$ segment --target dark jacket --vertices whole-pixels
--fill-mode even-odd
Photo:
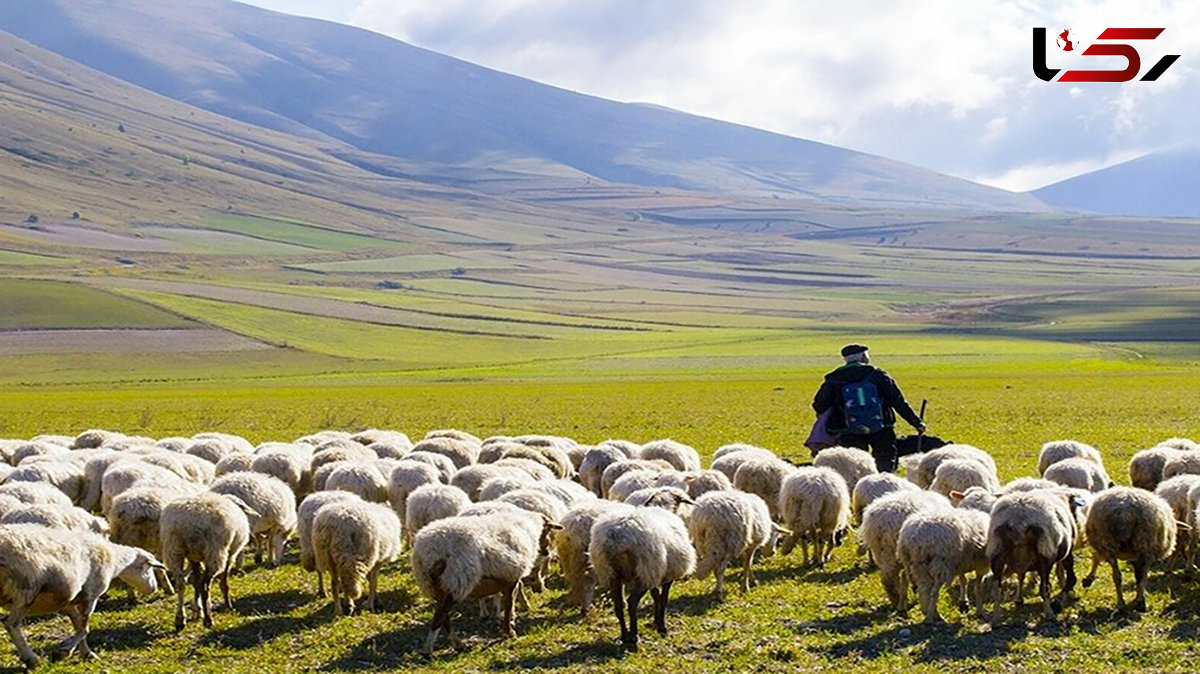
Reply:
[[[858,363],[849,363],[827,374],[813,401],[813,409],[820,415],[830,408],[834,409],[826,426],[830,433],[836,434],[844,430],[846,425],[842,411],[841,388],[846,384],[859,381],[868,377],[876,387],[883,403],[883,416],[885,424],[890,427],[895,425],[897,411],[909,424],[915,427],[921,426],[921,420],[905,399],[895,381],[883,370],[870,365],[865,365]]]

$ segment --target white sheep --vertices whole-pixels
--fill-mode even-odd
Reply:
[[[567,507],[557,498],[543,491],[527,488],[509,492],[499,497],[497,501],[510,504],[531,512],[542,515],[547,521],[556,522],[566,513]],[[530,576],[530,583],[533,590],[537,592],[543,591],[545,587],[545,577],[549,570],[549,565],[551,561],[550,554],[539,558]]]
[[[671,585],[692,573],[696,563],[696,555],[683,522],[678,516],[660,508],[635,508],[631,511],[610,513],[600,516],[593,525],[589,547],[589,555],[599,585],[610,590],[621,631],[621,641],[628,650],[638,650],[637,612],[641,597],[649,590],[654,602],[654,620],[657,631],[665,636],[667,632],[665,617]],[[626,589],[628,593],[629,627],[625,622]]]
[[[737,442],[723,445],[715,450],[712,458],[713,462],[725,456],[744,451],[756,451],[774,455],[771,451],[755,445]]]
[[[346,500],[329,503],[317,510],[312,525],[312,542],[316,569],[330,575],[330,586],[335,616],[343,614],[340,594],[346,596],[346,613],[354,613],[354,600],[362,596],[362,584],[366,580],[369,588],[366,610],[375,611],[378,575],[382,565],[397,558],[401,550],[401,526],[395,512],[383,505],[356,500]]]
[[[439,484],[427,484],[417,488],[407,496],[405,510],[406,515],[403,525],[405,539],[410,543],[423,527],[435,521],[456,515],[471,503],[467,494],[456,486]]]
[[[75,504],[81,503],[86,492],[84,467],[73,462],[63,461],[40,461],[38,462],[27,462],[17,467],[8,475],[6,482],[10,483],[23,482],[38,482],[48,484],[60,490]]]
[[[447,436],[438,436],[432,437],[428,437],[413,446],[412,452],[427,452],[442,455],[450,459],[456,469],[478,462],[481,449],[479,442],[472,442]]]
[[[1200,451],[1200,443],[1187,438],[1175,437],[1171,437],[1157,444],[1163,446],[1169,447],[1183,451]]]
[[[227,475],[214,481],[210,488],[213,493],[236,496],[258,515],[250,517],[252,538],[255,542],[255,561],[260,564],[265,551],[269,564],[276,568],[282,560],[285,545],[287,540],[295,530],[297,521],[295,497],[285,483],[273,477],[252,472],[240,472]]]
[[[1171,507],[1174,519],[1181,524],[1191,524],[1191,502],[1190,495],[1192,490],[1200,486],[1200,475],[1184,473],[1163,480],[1156,488],[1154,493],[1165,501]],[[1172,566],[1179,558],[1184,558],[1185,552],[1190,552],[1195,544],[1196,537],[1190,527],[1179,526],[1177,533],[1177,544],[1175,553],[1171,557]],[[1183,559],[1186,564],[1188,559]]]
[[[1057,612],[1072,595],[1076,579],[1074,568],[1074,548],[1079,537],[1076,510],[1086,507],[1086,501],[1074,493],[1062,490],[1038,490],[1004,495],[993,506],[988,535],[987,554],[994,579],[994,606],[991,623],[999,622],[1002,584],[1007,573],[1012,572],[1020,578],[1028,571],[1037,572],[1044,617],[1054,621]],[[1051,602],[1050,574],[1057,565],[1065,575],[1060,596]],[[1018,589],[1018,602],[1022,595]]]
[[[153,570],[163,565],[146,551],[112,543],[97,534],[66,531],[30,524],[0,525],[0,604],[8,610],[4,622],[21,660],[27,668],[33,668],[40,660],[28,645],[22,630],[23,621],[28,617],[66,611],[70,616],[76,632],[62,644],[62,654],[68,656],[78,650],[84,657],[95,658],[87,642],[90,618],[100,597],[106,592],[114,579],[119,578],[142,593],[151,594],[158,588]]]
[[[488,465],[505,468],[515,468],[527,473],[534,481],[549,480],[556,479],[557,475],[556,473],[541,463],[527,458],[523,458],[513,455],[509,455],[493,463]]]
[[[929,488],[936,474],[937,468],[942,462],[953,459],[972,459],[977,461],[987,468],[993,475],[998,474],[994,460],[987,452],[973,446],[964,444],[949,444],[921,455],[916,467],[916,473],[910,477],[917,485],[924,489]]]
[[[916,589],[918,601],[927,623],[943,622],[937,606],[942,588],[958,577],[961,583],[960,605],[966,606],[968,593],[966,574],[974,572],[974,593],[977,612],[983,617],[982,581],[990,568],[986,552],[988,536],[989,514],[972,509],[941,509],[931,512],[918,512],[906,519],[897,538],[896,555],[908,579]]]
[[[1119,560],[1131,561],[1134,570],[1137,596],[1134,606],[1135,611],[1143,612],[1147,610],[1145,595],[1148,566],[1168,558],[1175,550],[1177,526],[1172,509],[1162,498],[1146,491],[1128,487],[1114,487],[1096,496],[1089,508],[1086,524],[1087,540],[1094,552],[1092,569],[1082,582],[1086,588],[1094,582],[1098,566],[1103,562],[1109,563],[1112,569],[1118,610],[1124,610],[1125,604],[1122,592]]]
[[[348,491],[357,495],[365,501],[379,503],[388,501],[388,480],[373,463],[362,464],[354,463],[343,463],[334,468],[325,479],[324,489]]]
[[[154,444],[157,447],[173,452],[182,453],[193,444],[192,438],[176,437],[159,438]]]
[[[1163,468],[1163,479],[1166,480],[1179,475],[1188,474],[1200,474],[1200,452],[1190,452],[1184,452],[1166,461]]]
[[[90,449],[99,447],[111,440],[124,437],[121,433],[100,429],[90,429],[81,433],[75,437],[73,442],[70,446],[71,449]]]
[[[631,506],[611,501],[597,499],[573,507],[558,521],[562,528],[555,537],[555,545],[559,566],[568,585],[567,600],[580,607],[582,617],[587,618],[595,591],[595,577],[587,551],[591,540],[591,530],[595,520],[604,514],[629,510]]]
[[[1043,479],[1068,487],[1086,490],[1094,493],[1102,491],[1110,487],[1112,483],[1102,465],[1096,463],[1088,459],[1075,457],[1061,460],[1050,465],[1043,474]]]
[[[513,603],[519,583],[549,551],[551,532],[559,526],[536,513],[505,505],[506,512],[440,520],[424,528],[413,542],[412,567],[413,576],[422,594],[435,601],[435,610],[423,651],[431,653],[441,629],[447,629],[453,645],[458,645],[451,621],[451,611],[456,603],[469,598],[483,598],[497,594],[501,596],[502,606],[500,627],[503,636],[514,636]]]
[[[1163,445],[1159,445],[1148,449],[1142,450],[1134,454],[1130,461],[1128,469],[1130,480],[1132,485],[1152,492],[1163,479],[1163,470],[1167,462],[1181,455],[1183,450]]]
[[[641,470],[624,473],[608,490],[608,499],[619,502],[625,502],[632,493],[659,485],[658,478],[662,473],[646,470]]]
[[[666,470],[674,470],[671,464],[661,460],[628,459],[611,463],[603,472],[601,478],[601,485],[602,497],[608,498],[610,489],[615,482],[628,472],[643,470],[648,470],[659,472]]]
[[[822,568],[831,556],[834,547],[841,544],[848,531],[850,512],[850,495],[845,481],[840,474],[829,468],[812,466],[797,468],[784,479],[778,497],[778,511],[781,522],[793,532],[785,538],[780,550],[781,554],[789,554],[798,541],[802,543],[803,563],[806,567],[810,562],[808,546],[811,542],[814,547],[811,563]]]
[[[913,482],[903,479],[892,473],[877,473],[862,478],[856,483],[851,495],[851,522],[855,525],[861,524],[863,511],[873,502],[887,494],[899,491],[916,491],[920,489]]]
[[[423,439],[424,440],[439,438],[449,438],[479,446],[482,445],[482,440],[476,436],[468,432],[457,429],[435,429],[427,432]]]
[[[535,481],[531,483],[527,478],[523,478],[517,479],[513,477],[502,476],[487,479],[480,488],[479,495],[479,501],[493,501],[510,492],[523,489],[534,488],[538,483]]]
[[[683,474],[683,478],[688,494],[694,499],[704,494],[716,491],[728,491],[733,490],[732,482],[722,471],[710,470],[693,471]]]
[[[315,485],[317,472],[323,467],[334,462],[343,461],[366,463],[376,460],[378,457],[374,452],[359,444],[349,440],[343,440],[345,444],[321,445],[312,456],[310,463],[310,469],[314,476],[314,489],[321,490]]]
[[[976,510],[980,512],[990,513],[999,497],[998,492],[983,487],[975,486],[961,492],[950,492],[949,497],[955,508]]]
[[[934,478],[930,485],[929,489],[945,496],[949,497],[952,492],[962,492],[972,487],[981,487],[994,491],[1000,488],[999,480],[994,473],[978,461],[971,459],[949,459],[941,463],[936,470]]]
[[[316,572],[317,580],[317,594],[321,599],[326,597],[323,578],[323,572],[317,568],[313,547],[312,534],[312,523],[318,511],[323,507],[331,503],[361,500],[355,495],[349,492],[339,490],[315,492],[308,495],[302,500],[297,509],[297,533],[300,565],[305,571]]]
[[[641,445],[628,440],[616,439],[608,439],[597,444],[596,447],[613,447],[619,450],[624,454],[626,458],[638,458],[641,449]]]
[[[1016,493],[1058,488],[1060,484],[1041,478],[1026,477],[1015,479],[1003,485],[1000,491],[1001,495]]]
[[[725,571],[732,564],[740,561],[742,567],[741,586],[746,593],[755,582],[753,575],[753,563],[756,555],[761,552],[765,556],[772,554],[779,537],[791,532],[771,522],[769,510],[760,497],[740,491],[716,491],[707,493],[697,498],[687,525],[692,542],[697,554],[695,576],[702,579],[712,572],[715,578],[715,595],[718,601],[723,601]]]
[[[518,466],[506,465],[497,465],[490,463],[481,463],[470,465],[458,470],[451,479],[450,484],[466,493],[472,502],[478,501],[480,489],[485,481],[497,477],[507,477],[518,480],[527,480],[531,485],[535,479],[525,470]]]
[[[619,447],[604,444],[591,448],[586,452],[578,469],[579,476],[583,485],[599,497],[603,497],[603,493],[601,480],[605,469],[614,463],[629,458]]]
[[[258,517],[257,513],[238,497],[206,491],[178,498],[168,503],[162,510],[159,536],[165,562],[176,589],[175,629],[180,632],[186,624],[183,607],[188,575],[197,574],[193,579],[195,593],[193,607],[198,603],[205,628],[213,626],[209,593],[212,581],[219,580],[226,608],[232,608],[227,580],[234,562],[251,537],[249,517]]]
[[[139,457],[131,457],[111,464],[104,472],[101,485],[100,513],[107,514],[113,498],[132,487],[170,484],[184,481],[177,473],[166,468],[145,462]]]
[[[62,530],[107,534],[109,529],[107,522],[73,506],[66,507],[46,504],[27,504],[8,509],[0,516],[0,524],[36,524]]]
[[[224,475],[235,472],[244,471],[251,471],[255,456],[251,454],[236,453],[225,457],[214,466],[214,478],[218,478]]]
[[[248,453],[234,446],[234,444],[220,437],[207,437],[193,440],[193,442],[183,453],[197,457],[215,465],[226,456],[237,453],[243,454]]]
[[[1045,443],[1041,448],[1039,453],[1038,468],[1039,475],[1043,475],[1050,466],[1060,461],[1070,458],[1082,458],[1103,466],[1103,460],[1100,452],[1090,445],[1075,440],[1060,440]]]
[[[410,438],[404,433],[392,430],[382,430],[373,428],[357,432],[351,435],[350,439],[365,446],[369,446],[378,443],[385,443],[398,444],[412,446]]]
[[[843,447],[831,447],[822,450],[815,456],[813,466],[830,468],[841,476],[850,490],[854,489],[860,479],[878,472],[875,461],[871,454],[860,449]]]
[[[213,438],[221,440],[232,446],[235,450],[247,453],[253,452],[253,444],[243,437],[238,435],[220,432],[203,432],[192,435],[192,439],[195,441]]]
[[[298,500],[303,498],[312,488],[311,458],[296,445],[278,443],[257,448],[250,462],[250,470],[277,478],[286,484]]]
[[[661,439],[644,444],[639,453],[639,458],[646,460],[662,460],[667,462],[679,471],[694,471],[702,469],[699,454],[694,448],[669,439]]]
[[[109,536],[112,541],[120,544],[138,547],[161,556],[160,525],[162,511],[168,503],[182,496],[196,493],[201,487],[180,481],[161,485],[138,486],[125,491],[114,498],[107,514]]]
[[[639,490],[629,495],[624,502],[628,505],[636,507],[656,507],[668,510],[681,516],[685,522],[689,519],[692,509],[695,505],[695,501],[684,491],[678,488],[668,486],[664,487],[660,486]]]
[[[417,488],[426,484],[441,483],[439,471],[431,464],[418,461],[412,461],[405,459],[393,468],[388,481],[388,500],[399,519],[403,522],[406,516],[405,506],[408,495]]]
[[[896,555],[896,547],[900,531],[905,521],[914,514],[921,512],[948,510],[951,506],[946,498],[934,492],[919,491],[898,491],[882,496],[870,504],[863,512],[860,536],[879,569],[883,586],[893,610],[903,613],[908,609],[908,583],[904,577],[903,568]]]
[[[19,445],[14,449],[10,457],[10,463],[15,466],[19,466],[23,462],[34,457],[65,457],[71,455],[72,450],[52,443],[40,442],[27,442]]]
[[[444,455],[432,452],[422,451],[414,451],[404,456],[404,460],[421,462],[426,463],[436,468],[439,473],[439,480],[444,483],[449,483],[453,475],[458,469],[450,459]]]
[[[59,490],[51,485],[39,482],[15,482],[0,485],[0,495],[6,496],[27,504],[47,504],[65,507],[73,505],[69,498]]]
[[[779,497],[783,482],[795,469],[795,467],[777,458],[766,458],[755,456],[740,464],[733,476],[732,483],[736,489],[757,495],[767,504],[773,521],[779,521],[781,517],[779,510]],[[740,452],[733,456],[741,456]]]

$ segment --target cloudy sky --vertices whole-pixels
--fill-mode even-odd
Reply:
[[[800,0],[244,0],[271,9],[352,24],[469,61],[569,89],[623,101],[641,101],[878,154],[1010,189],[1029,189],[1143,154],[1200,138],[1200,75],[1200,1],[1152,2],[1147,0],[1034,2],[1023,0],[926,0],[915,2]],[[1068,27],[1078,43],[1070,54],[1049,45],[1050,67],[1120,69],[1125,61],[1115,57],[1080,57],[1078,52],[1106,26],[1167,27],[1158,40],[1137,43],[1144,73],[1165,53],[1182,56],[1157,82],[1077,85],[1040,82],[1031,73],[1031,28],[1045,25],[1053,35]]]

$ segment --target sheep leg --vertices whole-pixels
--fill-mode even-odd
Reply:
[[[629,628],[629,640],[626,644],[627,649],[633,652],[637,652],[638,648],[638,606],[646,590],[637,586],[633,586],[630,591],[628,598]]]
[[[211,606],[210,591],[214,573],[205,565],[202,572],[197,574],[197,590],[201,596],[201,602],[203,614],[203,623],[205,627],[210,628],[214,625],[211,613]]]
[[[341,585],[338,570],[335,568],[330,569],[330,588],[334,612],[335,616],[343,616],[343,609],[341,601]]]
[[[970,581],[965,573],[958,577],[959,595],[958,608],[960,613],[965,613],[970,610],[969,593],[969,589]]]
[[[187,580],[186,574],[181,567],[180,569],[175,570],[176,580],[175,586],[176,592],[176,612],[174,624],[176,632],[182,631],[186,623],[184,608]]]
[[[1042,600],[1044,619],[1051,621],[1057,620],[1051,599],[1051,582],[1050,577],[1054,564],[1051,560],[1041,559],[1038,568],[1039,594]]]
[[[229,580],[230,572],[228,569],[219,574],[218,578],[220,587],[222,594],[222,604],[224,608],[231,611],[233,610],[233,606],[230,595],[229,586]]]
[[[1143,555],[1139,555],[1133,562],[1133,567],[1135,575],[1137,596],[1134,605],[1134,610],[1138,612],[1146,612],[1147,608],[1145,593],[1147,575],[1148,559]]]
[[[1062,589],[1057,604],[1056,610],[1058,610],[1074,599],[1074,591],[1077,581],[1074,562],[1074,551],[1067,553],[1064,559],[1059,562],[1058,568],[1065,580],[1060,579]]]
[[[527,595],[524,589],[524,584],[523,580],[518,582],[517,598],[520,604],[521,611],[531,612],[531,606]]]
[[[1097,573],[1098,568],[1102,562],[1099,554],[1093,554],[1091,567],[1088,574],[1081,581],[1084,588],[1089,588],[1094,583]]]
[[[324,599],[326,595],[323,578],[323,572],[319,568],[316,570],[317,582],[317,586],[318,588],[317,593],[318,597]]]
[[[667,636],[668,632],[665,621],[665,614],[669,598],[670,582],[663,585],[659,590],[657,594],[652,595],[655,601],[655,628],[661,636]]]
[[[375,611],[375,604],[377,592],[377,584],[380,567],[380,564],[376,564],[370,571],[368,577],[369,589],[368,598],[364,609],[373,612]]]
[[[1121,574],[1117,559],[1115,557],[1109,560],[1111,567],[1113,580],[1115,588],[1117,603],[1117,608],[1120,612],[1125,610],[1125,603],[1123,597],[1121,586]]]
[[[514,604],[517,587],[516,582],[512,586],[507,588],[501,592],[503,608],[501,619],[501,633],[506,638],[511,638],[515,636]]]
[[[1005,563],[1002,556],[997,556],[991,560],[991,571],[995,582],[995,586],[993,594],[994,602],[993,610],[990,622],[994,627],[999,622],[1001,611],[1002,588],[1004,577]]]
[[[819,537],[813,542],[814,554],[814,563],[819,568],[823,568],[826,561],[826,555],[825,544],[823,537]]]
[[[536,563],[531,575],[532,581],[532,590],[539,593],[543,592],[545,588],[544,578],[549,560],[544,558]]]
[[[743,558],[742,583],[742,588],[743,592],[748,592],[751,586],[756,585],[753,575],[753,571],[752,567],[757,549],[750,549]]]
[[[716,583],[715,589],[715,593],[717,601],[724,601],[724,581],[726,568],[726,564],[723,562],[713,569]],[[743,571],[743,589],[746,589],[745,574]]]
[[[438,600],[432,620],[430,624],[430,630],[426,638],[423,651],[426,656],[432,655],[433,649],[441,629],[445,625],[450,631],[450,614],[453,604],[453,598],[449,595],[445,595]],[[336,574],[331,574],[331,591],[334,585]]]
[[[931,624],[944,622],[938,610],[938,602],[943,584],[940,580],[936,580],[929,586],[925,590],[927,606],[925,622]]]
[[[614,604],[614,609],[620,628],[620,637],[622,644],[628,644],[629,638],[625,615],[625,608],[623,588],[620,581],[614,580],[611,585],[610,590]]]
[[[595,578],[589,573],[587,578],[583,582],[581,589],[581,597],[580,601],[581,609],[581,618],[586,619],[588,618],[595,591]]]
[[[80,654],[90,659],[96,659],[97,657],[87,644],[88,626],[90,617],[95,608],[96,600],[91,600],[81,606],[73,603],[67,604],[64,608],[76,632],[62,643],[61,649],[57,655],[64,658],[73,654],[81,647]]]
[[[5,629],[9,634],[20,659],[27,669],[32,669],[40,662],[40,658],[35,654],[28,644],[21,628],[24,617],[28,609],[26,605],[14,603],[9,614],[3,621]]]

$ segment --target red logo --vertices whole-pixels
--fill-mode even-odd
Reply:
[[[1084,56],[1120,56],[1126,60],[1126,67],[1121,70],[1067,70],[1055,80],[1060,70],[1046,67],[1046,27],[1035,27],[1033,31],[1033,71],[1038,78],[1048,82],[1127,82],[1135,79],[1141,70],[1141,58],[1136,48],[1123,42],[1099,43],[1091,44],[1080,53]],[[1097,41],[1154,40],[1166,29],[1161,28],[1107,28],[1098,36]],[[1180,55],[1165,55],[1141,77],[1140,81],[1155,81],[1178,59]],[[1056,44],[1062,51],[1073,51],[1077,42],[1069,39],[1070,28],[1058,34]]]

